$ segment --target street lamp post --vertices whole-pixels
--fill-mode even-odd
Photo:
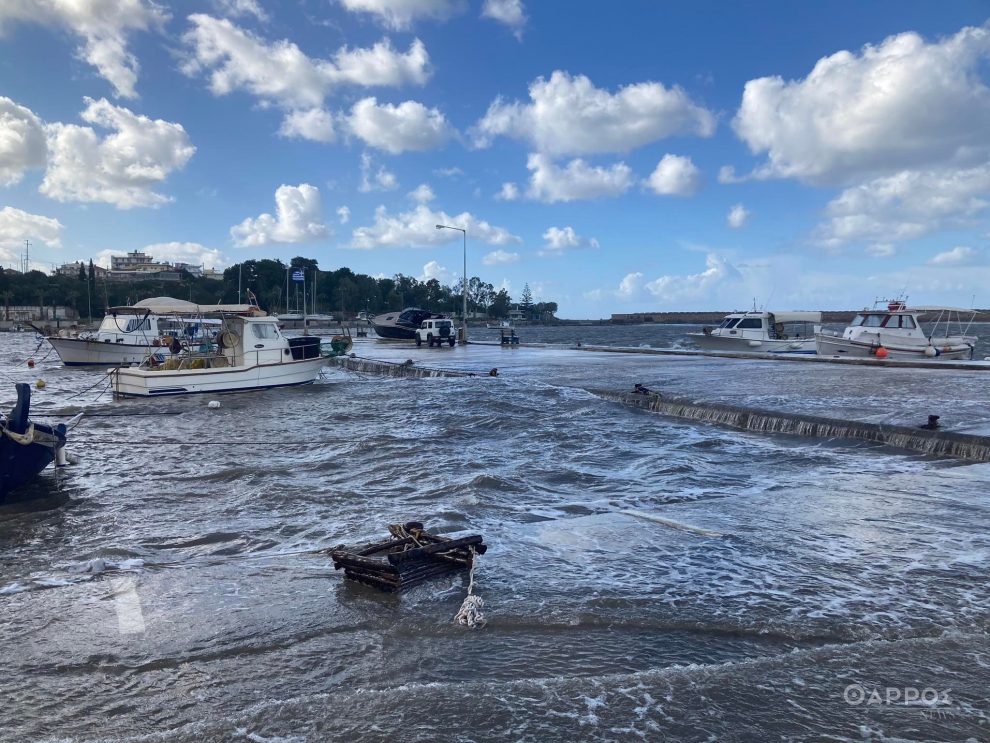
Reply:
[[[465,345],[468,341],[467,322],[467,302],[468,284],[466,264],[466,229],[447,225],[437,224],[435,229],[448,229],[462,232],[464,249],[464,264],[462,282],[462,298],[463,302],[462,315],[462,338]]]

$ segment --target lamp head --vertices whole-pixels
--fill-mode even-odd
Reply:
[[[443,229],[443,225],[437,224],[436,227],[437,230]]]

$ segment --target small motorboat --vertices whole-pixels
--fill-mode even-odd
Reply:
[[[66,431],[73,423],[51,426],[34,422],[30,418],[31,387],[25,383],[16,383],[17,401],[8,417],[0,413],[0,505],[11,500],[11,492],[31,481],[51,463],[64,464],[64,448],[66,441]]]
[[[446,317],[442,315],[418,308],[406,308],[401,313],[395,312],[383,313],[371,317],[367,320],[380,338],[394,340],[414,340],[423,320]]]
[[[908,307],[905,299],[879,300],[872,310],[865,309],[857,315],[841,335],[818,332],[815,337],[818,355],[886,359],[945,360],[973,358],[977,338],[967,334],[968,326],[962,328],[962,314],[971,314],[968,323],[972,323],[976,311],[953,307],[927,306]],[[920,317],[935,315],[927,332],[922,326]],[[951,332],[949,325],[953,321],[958,324],[958,332]]]
[[[687,333],[688,338],[703,350],[763,353],[786,353],[815,354],[815,333],[821,329],[822,313],[806,311],[776,312],[753,310],[746,312],[734,312],[727,315],[717,327],[705,327],[701,333]]]

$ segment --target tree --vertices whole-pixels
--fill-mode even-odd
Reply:
[[[503,319],[507,317],[512,302],[511,297],[504,288],[498,291],[493,297],[488,310],[493,318]]]
[[[525,317],[529,320],[533,309],[533,298],[528,283],[525,283],[520,304],[520,308],[524,313]]]

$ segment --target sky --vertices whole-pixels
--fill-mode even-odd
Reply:
[[[0,0],[0,265],[18,268],[28,240],[32,268],[46,270],[63,263],[145,250],[156,258],[223,268],[247,259],[313,257],[325,271],[343,266],[375,276],[406,275],[452,283],[462,275],[464,236],[437,223],[465,229],[468,271],[518,299],[527,283],[537,301],[557,301],[561,318],[596,318],[639,310],[858,309],[880,297],[907,296],[915,304],[990,307],[990,7],[986,0],[777,2],[526,0],[210,0],[196,3],[141,0]]]

